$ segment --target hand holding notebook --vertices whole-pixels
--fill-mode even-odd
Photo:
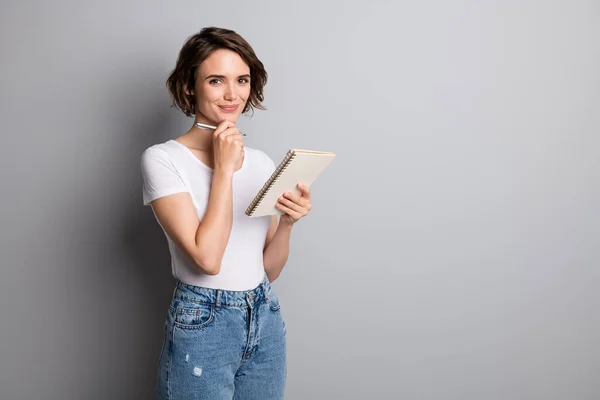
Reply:
[[[285,213],[279,210],[275,206],[280,195],[285,192],[291,192],[297,195],[301,195],[301,191],[296,187],[298,182],[304,183],[306,186],[310,186],[332,162],[336,155],[330,152],[315,151],[311,150],[291,149],[260,190],[246,210],[246,216],[255,217],[269,215],[281,215]]]

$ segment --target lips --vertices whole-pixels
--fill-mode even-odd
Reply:
[[[235,112],[239,107],[239,105],[226,106],[220,105],[219,104],[219,108],[224,112],[228,113]]]

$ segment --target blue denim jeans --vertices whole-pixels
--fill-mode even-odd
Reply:
[[[232,291],[212,289],[189,285],[177,281],[165,323],[165,335],[159,360],[156,391],[159,399],[179,400],[202,399],[218,400],[222,399],[233,400],[278,400],[283,399],[285,381],[287,372],[285,326],[281,313],[279,300],[266,277],[257,288],[246,291]]]

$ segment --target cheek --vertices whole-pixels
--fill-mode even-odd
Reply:
[[[221,94],[219,88],[212,87],[210,86],[206,86],[201,88],[198,92],[202,103],[212,103],[220,98]]]
[[[244,88],[242,97],[245,99],[248,99],[250,97],[250,93],[251,91],[249,86],[248,86]]]

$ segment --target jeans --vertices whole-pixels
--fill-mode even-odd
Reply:
[[[192,399],[229,400],[279,400],[283,398],[287,370],[286,363],[286,333],[278,298],[265,275],[263,282],[254,289],[246,291],[227,291],[194,286],[177,281],[165,323],[164,339],[159,359],[156,390],[159,400],[188,400]]]

